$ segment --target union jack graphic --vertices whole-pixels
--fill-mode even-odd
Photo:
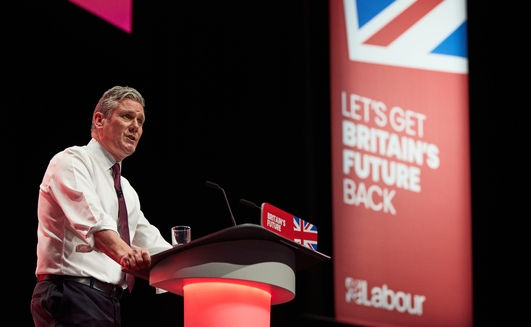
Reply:
[[[315,251],[317,250],[317,238],[318,232],[316,226],[303,220],[299,218],[294,216],[293,218],[294,226],[293,230],[294,232],[294,236],[293,241],[304,246],[309,248]]]
[[[456,73],[468,73],[466,25],[466,0],[343,0],[348,44],[349,60],[356,61]]]

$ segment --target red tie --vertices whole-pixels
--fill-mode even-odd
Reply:
[[[128,216],[127,211],[126,204],[122,190],[120,180],[120,167],[119,163],[115,163],[112,168],[114,176],[114,185],[117,193],[119,205],[119,229],[121,237],[129,246],[130,244],[130,237],[128,223]],[[126,282],[128,286],[129,291],[131,292],[134,285],[134,276],[130,274],[126,274]]]

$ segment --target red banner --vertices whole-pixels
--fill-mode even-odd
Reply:
[[[333,183],[334,268],[336,315],[339,322],[383,326],[472,326],[472,278],[468,95],[467,52],[454,45],[466,29],[464,1],[381,1],[379,8],[371,1],[330,1],[332,163]],[[455,8],[463,9],[444,21]]]

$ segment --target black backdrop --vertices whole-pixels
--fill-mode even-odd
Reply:
[[[116,84],[135,87],[146,97],[146,122],[144,134],[136,153],[125,160],[123,173],[139,193],[145,215],[169,238],[169,228],[177,224],[191,224],[194,239],[231,226],[231,220],[221,192],[203,186],[208,179],[224,187],[238,223],[259,223],[259,211],[237,203],[241,197],[257,203],[268,202],[318,225],[320,233],[319,251],[332,256],[328,50],[328,2],[323,0],[265,1],[175,1],[170,4],[135,0],[133,34],[128,34],[64,0],[47,1],[22,1],[5,9],[2,36],[2,90],[4,109],[3,202],[7,252],[3,275],[10,308],[16,309],[15,325],[32,326],[29,304],[34,284],[37,190],[48,161],[55,153],[71,145],[85,145],[89,140],[92,109],[103,92]],[[513,8],[501,7],[496,1],[469,4],[469,54],[470,60],[475,326],[523,322],[523,301],[516,300],[524,291],[525,239],[522,234],[528,214],[525,210],[525,176],[530,176],[523,164],[529,138],[524,132],[524,105],[523,62],[517,44],[508,37],[521,34],[523,22]],[[294,301],[272,308],[272,326],[338,326],[327,319],[333,317],[332,261],[301,271],[297,276],[297,295]],[[132,295],[126,295],[122,301],[124,326],[182,326],[182,298],[173,294],[156,295],[145,281],[139,281]]]

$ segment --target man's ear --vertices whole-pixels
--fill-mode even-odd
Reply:
[[[99,112],[95,112],[93,118],[93,122],[96,128],[101,128],[103,125],[105,118],[103,114],[104,113]]]

